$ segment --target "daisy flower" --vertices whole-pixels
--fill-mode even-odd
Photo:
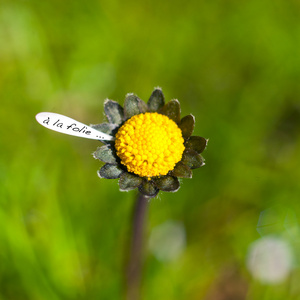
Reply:
[[[180,186],[179,178],[192,178],[192,170],[204,166],[204,158],[200,155],[206,147],[208,140],[202,137],[192,135],[196,119],[191,114],[180,119],[180,104],[178,100],[171,100],[166,104],[161,88],[156,88],[151,95],[147,104],[134,94],[128,94],[125,99],[124,108],[114,101],[106,100],[104,104],[104,109],[108,122],[91,126],[100,131],[116,137],[113,141],[106,141],[104,146],[98,148],[93,154],[94,158],[98,159],[106,164],[98,171],[99,178],[114,179],[119,179],[119,187],[121,191],[128,191],[137,188],[141,194],[150,198],[156,196],[160,190],[168,192],[176,192]]]

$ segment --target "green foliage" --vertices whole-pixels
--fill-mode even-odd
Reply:
[[[123,292],[124,265],[127,254],[135,192],[121,193],[115,180],[98,179],[97,171],[102,164],[91,155],[101,143],[53,133],[39,125],[33,116],[40,111],[51,111],[67,115],[84,123],[98,124],[104,121],[103,104],[106,97],[123,103],[126,93],[133,92],[146,102],[154,87],[161,86],[167,101],[178,97],[182,107],[182,115],[194,114],[196,121],[194,134],[210,139],[204,154],[207,165],[193,172],[193,179],[183,179],[181,189],[176,193],[160,193],[159,198],[151,201],[147,230],[148,238],[153,228],[169,220],[181,221],[186,231],[186,247],[177,259],[169,262],[159,261],[151,251],[147,251],[143,280],[143,299],[290,299],[299,299],[299,272],[295,256],[295,268],[287,279],[279,284],[265,285],[252,277],[245,264],[250,244],[260,237],[256,228],[261,212],[278,204],[283,214],[291,211],[299,217],[300,145],[300,62],[299,58],[300,36],[300,4],[296,1],[195,1],[111,1],[5,0],[0,3],[0,120],[1,136],[0,179],[0,300],[121,299]],[[288,239],[296,256],[299,247],[297,223],[292,236],[279,217],[276,234]],[[230,291],[237,294],[226,296]]]

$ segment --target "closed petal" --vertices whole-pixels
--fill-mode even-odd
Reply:
[[[125,172],[120,176],[119,184],[120,190],[123,191],[127,191],[132,190],[136,188],[141,184],[143,180],[141,177]]]
[[[110,145],[104,145],[106,146],[98,147],[97,150],[93,153],[93,157],[96,159],[98,159],[106,163],[115,164],[117,163],[117,157],[114,151]]]
[[[123,122],[124,118],[124,112],[122,107],[115,101],[114,101],[107,99],[104,103],[104,110],[108,120],[110,123],[119,125]]]
[[[195,151],[190,149],[186,149],[183,153],[183,155],[181,161],[181,162],[185,164],[192,169],[198,168],[204,165],[204,158],[199,154]]]
[[[180,188],[180,184],[177,178],[172,176],[164,176],[160,178],[156,178],[154,181],[158,189],[168,192],[175,192]]]
[[[135,115],[137,115],[141,113],[145,113],[147,110],[148,109],[146,103],[136,96],[137,95],[131,94],[127,94],[124,104],[124,110],[125,118],[128,119]]]
[[[152,181],[144,180],[144,184],[143,182],[139,187],[139,191],[144,195],[148,197],[154,197],[158,194],[159,190],[154,184]]]
[[[180,122],[180,104],[178,100],[176,99],[170,101],[159,110],[159,113],[167,116],[171,119],[176,123],[179,124]]]
[[[152,93],[149,99],[147,104],[150,112],[156,112],[165,105],[165,102],[164,95],[161,89],[160,88],[156,88]]]
[[[101,132],[111,135],[115,133],[116,132],[114,132],[117,127],[118,129],[118,125],[109,123],[100,123],[102,124],[89,125],[93,128]]]
[[[181,178],[192,178],[192,172],[190,168],[191,167],[189,167],[183,163],[182,162],[178,162],[174,168],[170,173],[173,176]]]
[[[101,178],[111,179],[115,179],[119,178],[124,171],[117,165],[106,163],[98,172],[98,176]]]
[[[189,149],[191,149],[195,151],[199,154],[203,152],[207,145],[208,139],[202,138],[204,137],[195,136],[191,136],[185,144],[185,147]]]
[[[182,131],[182,135],[185,140],[189,138],[192,134],[194,129],[195,123],[195,118],[194,116],[190,114],[181,119],[181,123],[180,121],[179,127]]]

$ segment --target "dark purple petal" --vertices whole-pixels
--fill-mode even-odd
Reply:
[[[143,101],[135,95],[133,94],[127,94],[124,104],[124,110],[125,118],[128,119],[135,115],[137,115],[141,113],[145,113],[148,109],[148,108],[145,102]]]
[[[202,138],[204,137],[195,136],[191,136],[185,144],[185,147],[191,149],[195,151],[199,154],[203,152],[207,145],[208,139]]]
[[[96,159],[98,159],[106,163],[115,164],[117,163],[117,157],[114,151],[110,145],[104,145],[106,146],[98,147],[97,150],[93,153],[93,157]]]
[[[183,163],[182,162],[178,162],[174,168],[170,173],[170,175],[181,178],[192,178],[192,172],[190,168],[191,167],[189,167]]]
[[[194,129],[195,123],[195,118],[194,116],[190,114],[181,119],[181,123],[180,121],[179,127],[182,131],[182,135],[185,140],[189,138],[192,134]]]
[[[180,122],[180,104],[178,100],[176,99],[170,101],[159,110],[159,113],[167,116],[171,119],[176,123],[179,124]]]
[[[190,149],[186,149],[183,153],[183,155],[181,161],[181,162],[185,164],[192,169],[198,168],[204,165],[204,158],[199,154],[195,151]]]
[[[104,110],[108,120],[110,123],[119,125],[123,122],[124,118],[124,112],[122,107],[115,101],[114,101],[107,99],[104,103]]]
[[[98,172],[98,176],[101,178],[111,179],[115,179],[119,178],[124,171],[117,165],[106,163]]]
[[[142,183],[143,179],[140,177],[136,175],[126,172],[124,172],[120,177],[119,184],[120,190],[123,191],[127,191],[132,190],[136,188]]]
[[[180,184],[177,178],[175,177],[166,175],[159,178],[154,179],[155,184],[157,187],[159,189],[163,191],[170,192],[175,192],[180,188]]]
[[[148,197],[154,197],[158,194],[159,190],[152,181],[150,181],[146,179],[144,179],[144,181],[139,187],[139,192]]]
[[[164,95],[161,89],[160,88],[156,88],[152,93],[149,99],[147,104],[150,112],[156,112],[165,105]]]

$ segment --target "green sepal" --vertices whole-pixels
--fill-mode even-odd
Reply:
[[[102,124],[98,124],[90,125],[91,127],[99,131],[110,135],[114,133],[115,129],[119,126],[118,125],[109,123],[100,123]]]
[[[181,162],[178,162],[174,168],[170,173],[170,175],[181,178],[192,178],[192,172],[190,168],[185,164],[180,161]]]
[[[199,136],[191,136],[185,144],[185,147],[191,149],[195,151],[199,154],[203,152],[207,145],[208,141],[209,140]]]
[[[117,163],[117,159],[116,155],[110,145],[104,145],[106,146],[98,147],[97,150],[93,153],[93,157],[96,159],[98,159],[106,163],[115,164]]]
[[[176,99],[170,101],[159,110],[159,113],[167,116],[171,119],[176,123],[179,124],[180,122],[180,104],[178,100]]]
[[[124,118],[124,111],[122,107],[115,101],[107,99],[104,103],[104,110],[108,120],[110,123],[119,125],[123,122]]]
[[[161,89],[160,88],[156,88],[152,93],[147,103],[148,107],[150,112],[156,112],[165,105],[165,100],[164,95]]]
[[[157,188],[163,191],[170,192],[176,192],[180,188],[180,184],[177,178],[175,177],[166,175],[159,178],[155,178],[154,181]]]
[[[182,157],[181,162],[185,164],[192,169],[198,168],[204,165],[204,158],[199,154],[195,151],[190,149],[186,149],[183,153]]]
[[[154,197],[158,194],[159,190],[154,184],[153,182],[146,179],[144,179],[144,182],[139,186],[139,190],[143,195],[148,197],[150,198]]]
[[[117,165],[106,163],[98,172],[98,176],[101,178],[111,179],[115,179],[119,178],[124,171]]]
[[[183,138],[186,140],[187,139],[192,135],[194,129],[195,123],[195,118],[194,116],[190,114],[181,119],[181,121],[179,125],[180,130],[181,128]]]
[[[148,108],[145,102],[143,101],[135,95],[130,93],[131,94],[127,94],[124,104],[124,110],[125,118],[128,119],[135,115],[137,115],[141,113],[145,113],[148,109]]]
[[[140,177],[127,172],[124,172],[120,177],[119,181],[119,185],[120,191],[127,191],[132,190],[136,188],[142,183],[143,179]]]

